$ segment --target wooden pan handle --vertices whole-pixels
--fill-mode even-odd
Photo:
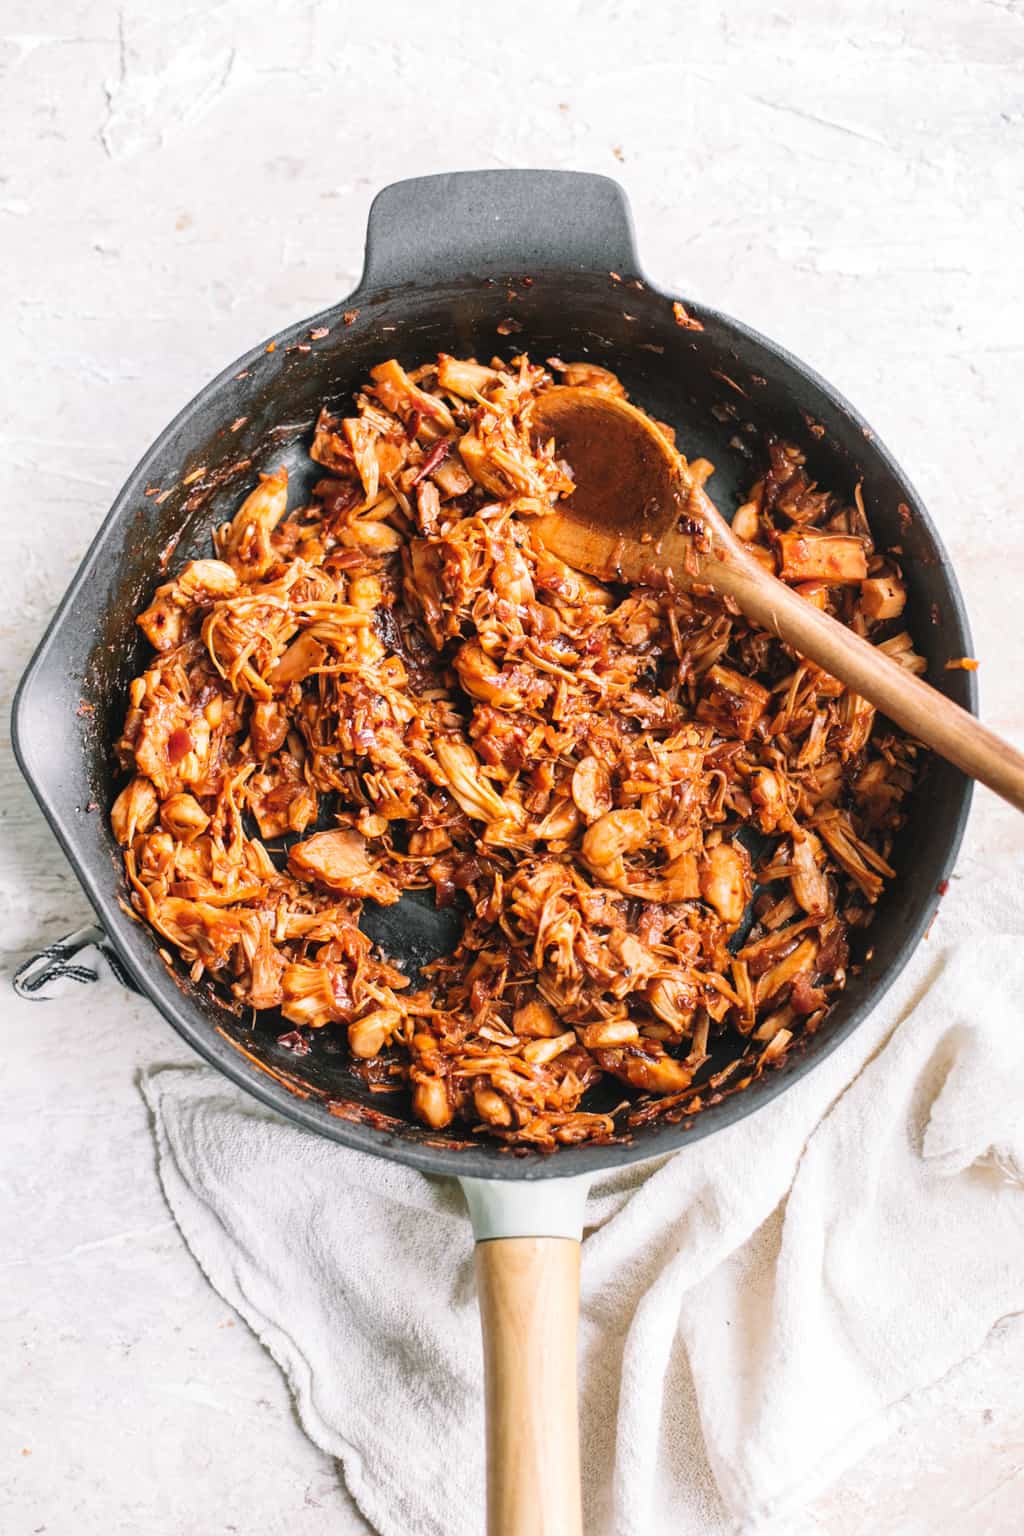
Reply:
[[[733,597],[742,611],[875,705],[890,719],[970,776],[984,784],[1020,810],[1024,810],[1024,756],[939,691],[899,665],[874,646],[750,562],[731,559],[710,563],[705,578],[720,592]]]
[[[582,1536],[577,1395],[576,1347],[579,1303],[580,1243],[563,1237],[512,1237],[478,1242],[475,1252],[484,1349],[487,1448],[488,1536]]]

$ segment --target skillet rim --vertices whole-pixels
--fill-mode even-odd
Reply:
[[[347,298],[265,339],[220,372],[187,403],[161,431],[128,476],[88,548],[21,679],[12,704],[12,744],[18,765],[122,963],[142,993],[195,1052],[239,1087],[292,1122],[354,1150],[399,1161],[424,1173],[502,1180],[527,1180],[588,1174],[673,1153],[760,1110],[814,1068],[851,1036],[897,980],[931,923],[939,898],[918,897],[918,910],[894,955],[847,1017],[754,1085],[700,1111],[689,1123],[651,1125],[631,1144],[576,1145],[548,1153],[515,1153],[488,1141],[462,1148],[437,1146],[331,1114],[324,1106],[302,1099],[247,1062],[186,998],[166,970],[148,931],[144,929],[148,969],[129,941],[142,926],[120,910],[117,891],[109,888],[88,851],[79,849],[76,822],[49,792],[40,767],[33,762],[33,694],[45,681],[50,654],[127,503],[134,503],[163,444],[190,417],[198,414],[239,371],[250,368],[270,346],[285,347],[318,326],[338,319],[359,300],[365,306],[384,296],[400,298],[403,287],[370,287],[361,282]],[[779,364],[794,371],[866,437],[882,468],[900,485],[913,516],[930,540],[946,590],[948,632],[962,654],[971,655],[970,627],[955,569],[921,498],[886,445],[844,396],[815,371],[784,347],[728,315],[687,299],[687,308],[722,327],[740,341],[765,349]],[[953,824],[941,866],[940,881],[949,879],[961,846],[973,796],[973,781],[959,774]],[[961,679],[970,713],[978,714],[977,676],[969,672]],[[660,288],[639,271],[647,290],[669,303],[681,297]],[[572,271],[555,267],[544,275],[572,277]]]

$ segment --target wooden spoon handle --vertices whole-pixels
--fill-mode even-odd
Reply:
[[[731,596],[745,614],[783,639],[803,655],[852,688],[902,728],[1019,809],[1024,811],[1024,756],[939,691],[895,662],[878,649],[756,566],[756,562],[710,561],[700,575],[719,592]]]
[[[478,1241],[475,1252],[484,1348],[487,1444],[488,1536],[581,1536],[582,1528],[577,1403],[576,1347],[579,1301],[580,1243],[561,1237],[518,1237]]]

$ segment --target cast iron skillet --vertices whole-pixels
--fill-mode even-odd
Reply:
[[[508,1184],[470,1184],[479,1237],[518,1236],[535,1231],[578,1236],[578,1213],[561,1213],[562,1179],[674,1150],[753,1112],[802,1075],[850,1034],[898,974],[926,928],[958,850],[970,800],[971,783],[944,762],[931,762],[892,859],[900,875],[882,900],[857,971],[820,1032],[789,1055],[780,1069],[686,1123],[646,1126],[629,1144],[565,1149],[552,1156],[511,1152],[473,1138],[445,1140],[408,1121],[404,1102],[366,1094],[325,1040],[303,1059],[276,1043],[283,1024],[253,1026],[161,958],[153,934],[126,915],[120,855],[106,815],[120,784],[110,748],[124,717],[127,683],[143,662],[146,646],[132,619],[169,567],[208,550],[211,527],[231,516],[260,469],[287,463],[295,497],[317,476],[304,453],[320,404],[343,402],[372,365],[393,354],[409,367],[443,350],[458,355],[587,358],[615,369],[636,401],[676,427],[682,451],[707,456],[717,465],[709,490],[728,517],[752,480],[759,441],[769,431],[804,445],[817,480],[849,495],[858,481],[878,544],[901,546],[909,591],[908,621],[933,683],[968,709],[977,707],[973,674],[943,669],[945,660],[972,652],[957,580],[925,510],[900,468],[861,417],[828,384],[784,350],[729,318],[685,300],[702,330],[678,325],[670,298],[643,278],[622,189],[606,178],[565,172],[488,170],[403,182],[381,191],[370,210],[364,274],[356,291],[336,307],[289,328],[232,364],[185,407],[145,455],[117,497],[21,683],[14,710],[14,745],[23,771],[129,973],[186,1041],[229,1077],[285,1116],[338,1142],[428,1171]],[[397,919],[379,936],[393,956],[417,965],[440,941],[433,910],[402,903]]]

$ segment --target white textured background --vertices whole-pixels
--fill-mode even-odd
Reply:
[[[446,169],[537,164],[613,173],[630,194],[644,263],[655,280],[746,319],[808,360],[859,405],[901,459],[929,503],[960,572],[974,626],[986,717],[1024,745],[1019,377],[1024,356],[1024,7],[1019,0],[793,1],[784,9],[751,0],[699,6],[522,0],[518,6],[240,3],[112,5],[103,0],[5,0],[0,13],[0,220],[3,328],[0,673],[5,700],[122,478],[163,424],[214,372],[259,338],[344,296],[358,277],[365,215],[373,192],[392,179]],[[337,1536],[362,1530],[332,1466],[298,1431],[277,1369],[207,1287],[177,1237],[160,1198],[135,1072],[141,1062],[186,1060],[185,1050],[145,1003],[20,1005],[0,981],[0,1180],[0,1533]],[[911,1406],[905,1430],[809,1511],[805,1530],[847,1536],[1017,1533],[1024,1525],[1024,1327],[1008,1321],[980,1354]],[[0,789],[0,935],[9,963],[86,918],[86,904],[4,748]],[[963,857],[981,862],[993,846],[1024,848],[1024,823],[981,791]]]

